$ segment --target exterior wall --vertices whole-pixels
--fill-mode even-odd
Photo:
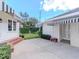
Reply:
[[[1,36],[2,24],[0,22],[0,39],[1,37]]]
[[[0,0],[0,12],[2,9],[2,1],[4,0]]]
[[[60,25],[59,24],[55,24],[53,27],[53,33],[52,37],[54,37],[58,39],[58,42],[60,42]]]
[[[70,23],[70,26],[69,27],[71,28],[68,30],[68,24],[65,24],[66,25],[66,29],[67,29],[66,31],[66,33],[63,34],[63,35],[66,34],[68,36],[68,35],[71,36],[69,38],[65,36],[64,38],[67,38],[67,40],[70,40],[70,43],[73,46],[79,47],[79,23]],[[55,37],[58,38],[59,43],[60,41],[63,37],[61,36],[62,31],[61,31],[61,25],[58,24],[54,24],[54,26],[50,26],[51,25],[43,24],[43,34],[48,34],[48,35],[51,35],[52,37]],[[63,28],[65,27],[64,24],[62,24],[64,26]],[[69,32],[68,34],[67,32]],[[70,34],[69,34],[70,33]]]
[[[48,24],[43,24],[43,34],[46,34],[51,35],[52,38],[57,38],[58,40],[59,42],[60,40],[60,25],[58,24],[53,25],[55,26],[46,25]]]
[[[43,24],[43,34],[51,35],[52,37],[53,31],[53,26],[50,26],[46,24]]]
[[[60,27],[60,32],[61,40],[64,39],[66,40],[70,40],[70,24],[69,23],[67,24],[61,24]]]
[[[71,41],[71,45],[74,46],[79,47],[79,23],[71,23],[70,26],[70,32],[71,30],[70,35],[71,39],[70,37]]]
[[[59,42],[61,39],[65,39],[69,41],[70,40],[70,43],[73,46],[79,47],[79,8],[76,9],[71,11],[69,13],[63,14],[58,16],[50,19],[51,21],[45,22],[49,24],[54,24],[54,26],[52,26],[52,29],[50,29],[49,27],[44,27],[44,26],[43,27],[45,28],[43,30],[46,35],[48,33],[50,34],[52,33],[52,35],[50,36],[55,37],[59,39]],[[55,23],[58,23],[58,24],[55,24]],[[49,28],[48,30],[47,28]],[[52,30],[52,31],[51,31]]]
[[[5,41],[5,40],[9,40],[13,38],[19,37],[19,22],[17,22],[18,21],[14,18],[15,17],[11,15],[4,12],[0,12],[0,18],[2,19],[2,23],[0,23],[0,41],[1,43]],[[13,31],[8,31],[8,20],[16,21],[16,27],[16,31],[15,31],[11,30]]]
[[[2,9],[2,1],[4,0],[0,0],[0,12]],[[1,27],[2,29],[2,24],[0,22],[0,38],[1,36],[1,29],[2,31]]]

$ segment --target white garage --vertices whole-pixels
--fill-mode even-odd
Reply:
[[[62,42],[68,42],[71,45],[73,46],[79,47],[79,8],[72,10],[61,15],[55,17],[50,19],[49,19],[50,21],[47,21],[43,24],[43,34],[47,34],[47,33],[52,36],[51,37],[54,37],[58,39],[58,42],[61,42],[62,41]],[[50,26],[52,26],[50,27]],[[45,27],[46,26],[46,27]],[[52,27],[52,28],[51,28]]]

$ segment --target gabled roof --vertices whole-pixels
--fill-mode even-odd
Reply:
[[[77,8],[64,13],[54,17],[54,18],[66,15],[71,13],[78,12],[79,11],[79,7]]]
[[[44,23],[52,23],[62,20],[69,20],[67,19],[71,18],[75,17],[73,18],[79,17],[79,8],[75,8],[77,9],[74,9],[64,13],[54,17],[49,19],[49,20]]]

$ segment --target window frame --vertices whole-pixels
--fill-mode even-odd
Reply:
[[[16,31],[16,21],[13,21],[13,31]]]
[[[12,20],[8,20],[8,31],[12,31]]]

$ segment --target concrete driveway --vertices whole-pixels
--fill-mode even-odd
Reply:
[[[79,59],[79,48],[73,47],[66,44],[61,43],[57,43],[51,42],[50,41],[38,38],[38,39],[25,40],[16,45],[15,48],[14,53],[12,53],[12,58],[10,59]]]

